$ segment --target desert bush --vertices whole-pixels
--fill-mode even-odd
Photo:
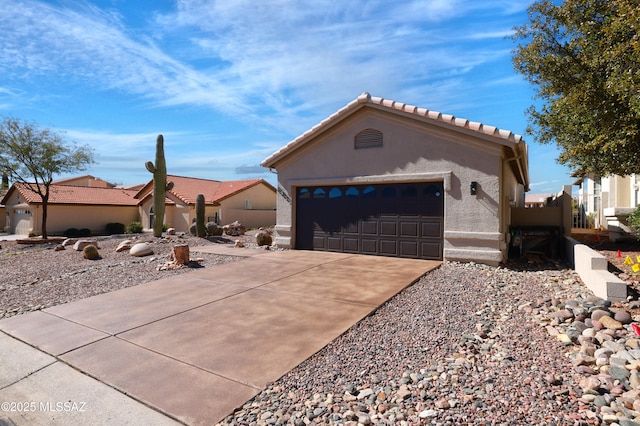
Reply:
[[[633,231],[636,236],[640,238],[640,206],[638,206],[631,215],[628,216],[627,221],[628,224]]]
[[[139,222],[132,222],[127,226],[126,233],[129,234],[133,234],[142,233],[143,231],[143,227],[141,223]]]
[[[120,234],[124,234],[125,232],[125,225],[121,223],[108,223],[106,226],[106,230],[107,234],[111,235]]]
[[[80,234],[80,230],[76,228],[69,228],[63,232],[63,236],[67,237],[68,238],[76,238],[81,236]]]
[[[79,236],[82,237],[87,237],[91,236],[91,230],[87,228],[83,228],[79,230]]]

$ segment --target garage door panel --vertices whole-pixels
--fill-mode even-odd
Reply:
[[[327,237],[327,249],[331,251],[342,251],[342,239],[339,237],[335,237],[329,236],[331,237]]]
[[[399,241],[400,255],[403,257],[411,257],[415,258],[419,257],[419,241]]]
[[[366,221],[362,222],[362,234],[365,235],[377,235],[378,233],[378,222],[376,221]]]
[[[365,254],[377,254],[378,241],[376,240],[366,239],[362,239],[361,242],[361,252]]]
[[[421,250],[421,258],[435,258],[441,256],[442,250],[442,243],[438,242],[429,242],[423,241],[420,248]]]
[[[314,236],[313,239],[313,249],[321,250],[325,250],[327,249],[326,242],[326,238],[321,236]]]
[[[415,238],[419,237],[419,223],[417,222],[401,222],[400,225],[400,236],[405,237],[415,237]]]
[[[297,189],[295,206],[296,210],[296,248],[430,259],[442,259],[443,241],[443,232],[444,194],[442,182],[420,182],[416,183],[367,184],[334,186],[316,186]]]
[[[428,237],[441,238],[443,234],[442,229],[442,221],[438,219],[437,221],[430,221],[421,223],[421,237]]]
[[[346,224],[344,228],[344,232],[347,234],[358,234],[360,233],[358,223],[357,221],[353,221],[355,222],[350,222]]]
[[[393,221],[394,222],[388,221],[381,221],[380,224],[380,235],[383,236],[396,236],[398,235],[397,228],[397,222]]]
[[[343,241],[343,251],[353,253],[358,253],[360,252],[359,241],[361,241],[357,238],[349,238],[345,237]]]
[[[379,254],[393,256],[397,256],[399,255],[398,248],[398,241],[396,240],[380,240],[379,246],[380,248]]]

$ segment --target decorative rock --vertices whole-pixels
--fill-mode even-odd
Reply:
[[[122,240],[124,241],[120,242],[115,250],[116,252],[120,252],[128,250],[130,250],[133,244],[134,243],[130,240]]]
[[[598,310],[593,311],[591,315],[592,322],[593,321],[600,321],[602,317],[608,316],[606,317],[611,317],[611,313],[607,311],[605,311],[601,309],[596,309]]]
[[[77,242],[77,239],[70,238],[66,238],[62,243],[62,246],[65,247],[73,245]]]
[[[614,319],[608,316],[604,316],[600,318],[600,321],[604,327],[605,327],[612,330],[619,330],[623,328],[623,326],[621,322]]]
[[[553,318],[557,318],[562,321],[566,321],[574,318],[574,316],[572,312],[566,309],[564,309],[552,313],[549,315]]]
[[[63,245],[57,245],[54,249],[54,251],[63,251],[65,250],[65,246]]]
[[[176,233],[176,229],[174,228],[168,228],[166,232],[168,236],[169,235],[175,235]]]
[[[239,236],[244,235],[246,231],[246,227],[239,222],[240,221],[236,221],[230,224],[224,225],[223,229],[226,234],[232,236]]]
[[[244,243],[242,241],[238,240],[236,240],[234,244],[235,247],[240,248],[244,247]]]
[[[91,260],[95,260],[100,258],[100,256],[96,246],[92,245],[88,245],[84,247],[83,252],[83,257],[86,259]]]
[[[97,248],[99,248],[97,242],[88,240],[77,240],[72,248],[76,251],[83,251],[85,247],[89,245],[93,245]]]
[[[625,311],[619,311],[615,313],[614,318],[617,322],[618,321],[623,324],[629,324],[632,322],[632,318],[629,312]]]
[[[153,250],[150,244],[146,243],[147,242],[143,242],[141,243],[137,243],[130,248],[129,253],[132,256],[140,257],[149,255],[153,254]]]

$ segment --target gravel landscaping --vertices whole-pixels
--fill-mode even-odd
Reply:
[[[220,422],[225,425],[320,424],[371,425],[419,424],[452,425],[640,425],[640,341],[632,326],[640,319],[637,301],[613,305],[593,297],[574,271],[556,263],[533,258],[495,267],[470,263],[445,262],[442,267],[424,276],[293,370]],[[192,247],[213,242],[189,236],[160,239],[145,235],[137,237],[152,244],[154,255],[137,258],[114,250],[124,237],[98,237],[101,258],[92,262],[70,247],[55,252],[56,245],[28,245],[0,242],[0,265],[4,279],[0,286],[0,319],[180,273],[188,273],[192,268],[161,270],[174,244],[188,243]],[[219,263],[238,261],[238,257],[193,253],[205,267]],[[243,238],[251,246],[251,234]]]

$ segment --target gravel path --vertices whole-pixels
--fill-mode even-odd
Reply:
[[[229,425],[310,424],[380,425],[413,424],[457,425],[581,425],[606,423],[600,408],[584,397],[581,382],[586,375],[577,372],[567,352],[571,347],[550,335],[542,325],[548,324],[548,314],[565,306],[559,301],[589,294],[575,273],[567,269],[530,270],[497,268],[474,264],[446,263],[440,269],[428,274],[295,369],[284,376],[221,423]],[[608,424],[636,425],[622,414],[605,418]],[[536,265],[530,264],[526,268],[536,269]]]

